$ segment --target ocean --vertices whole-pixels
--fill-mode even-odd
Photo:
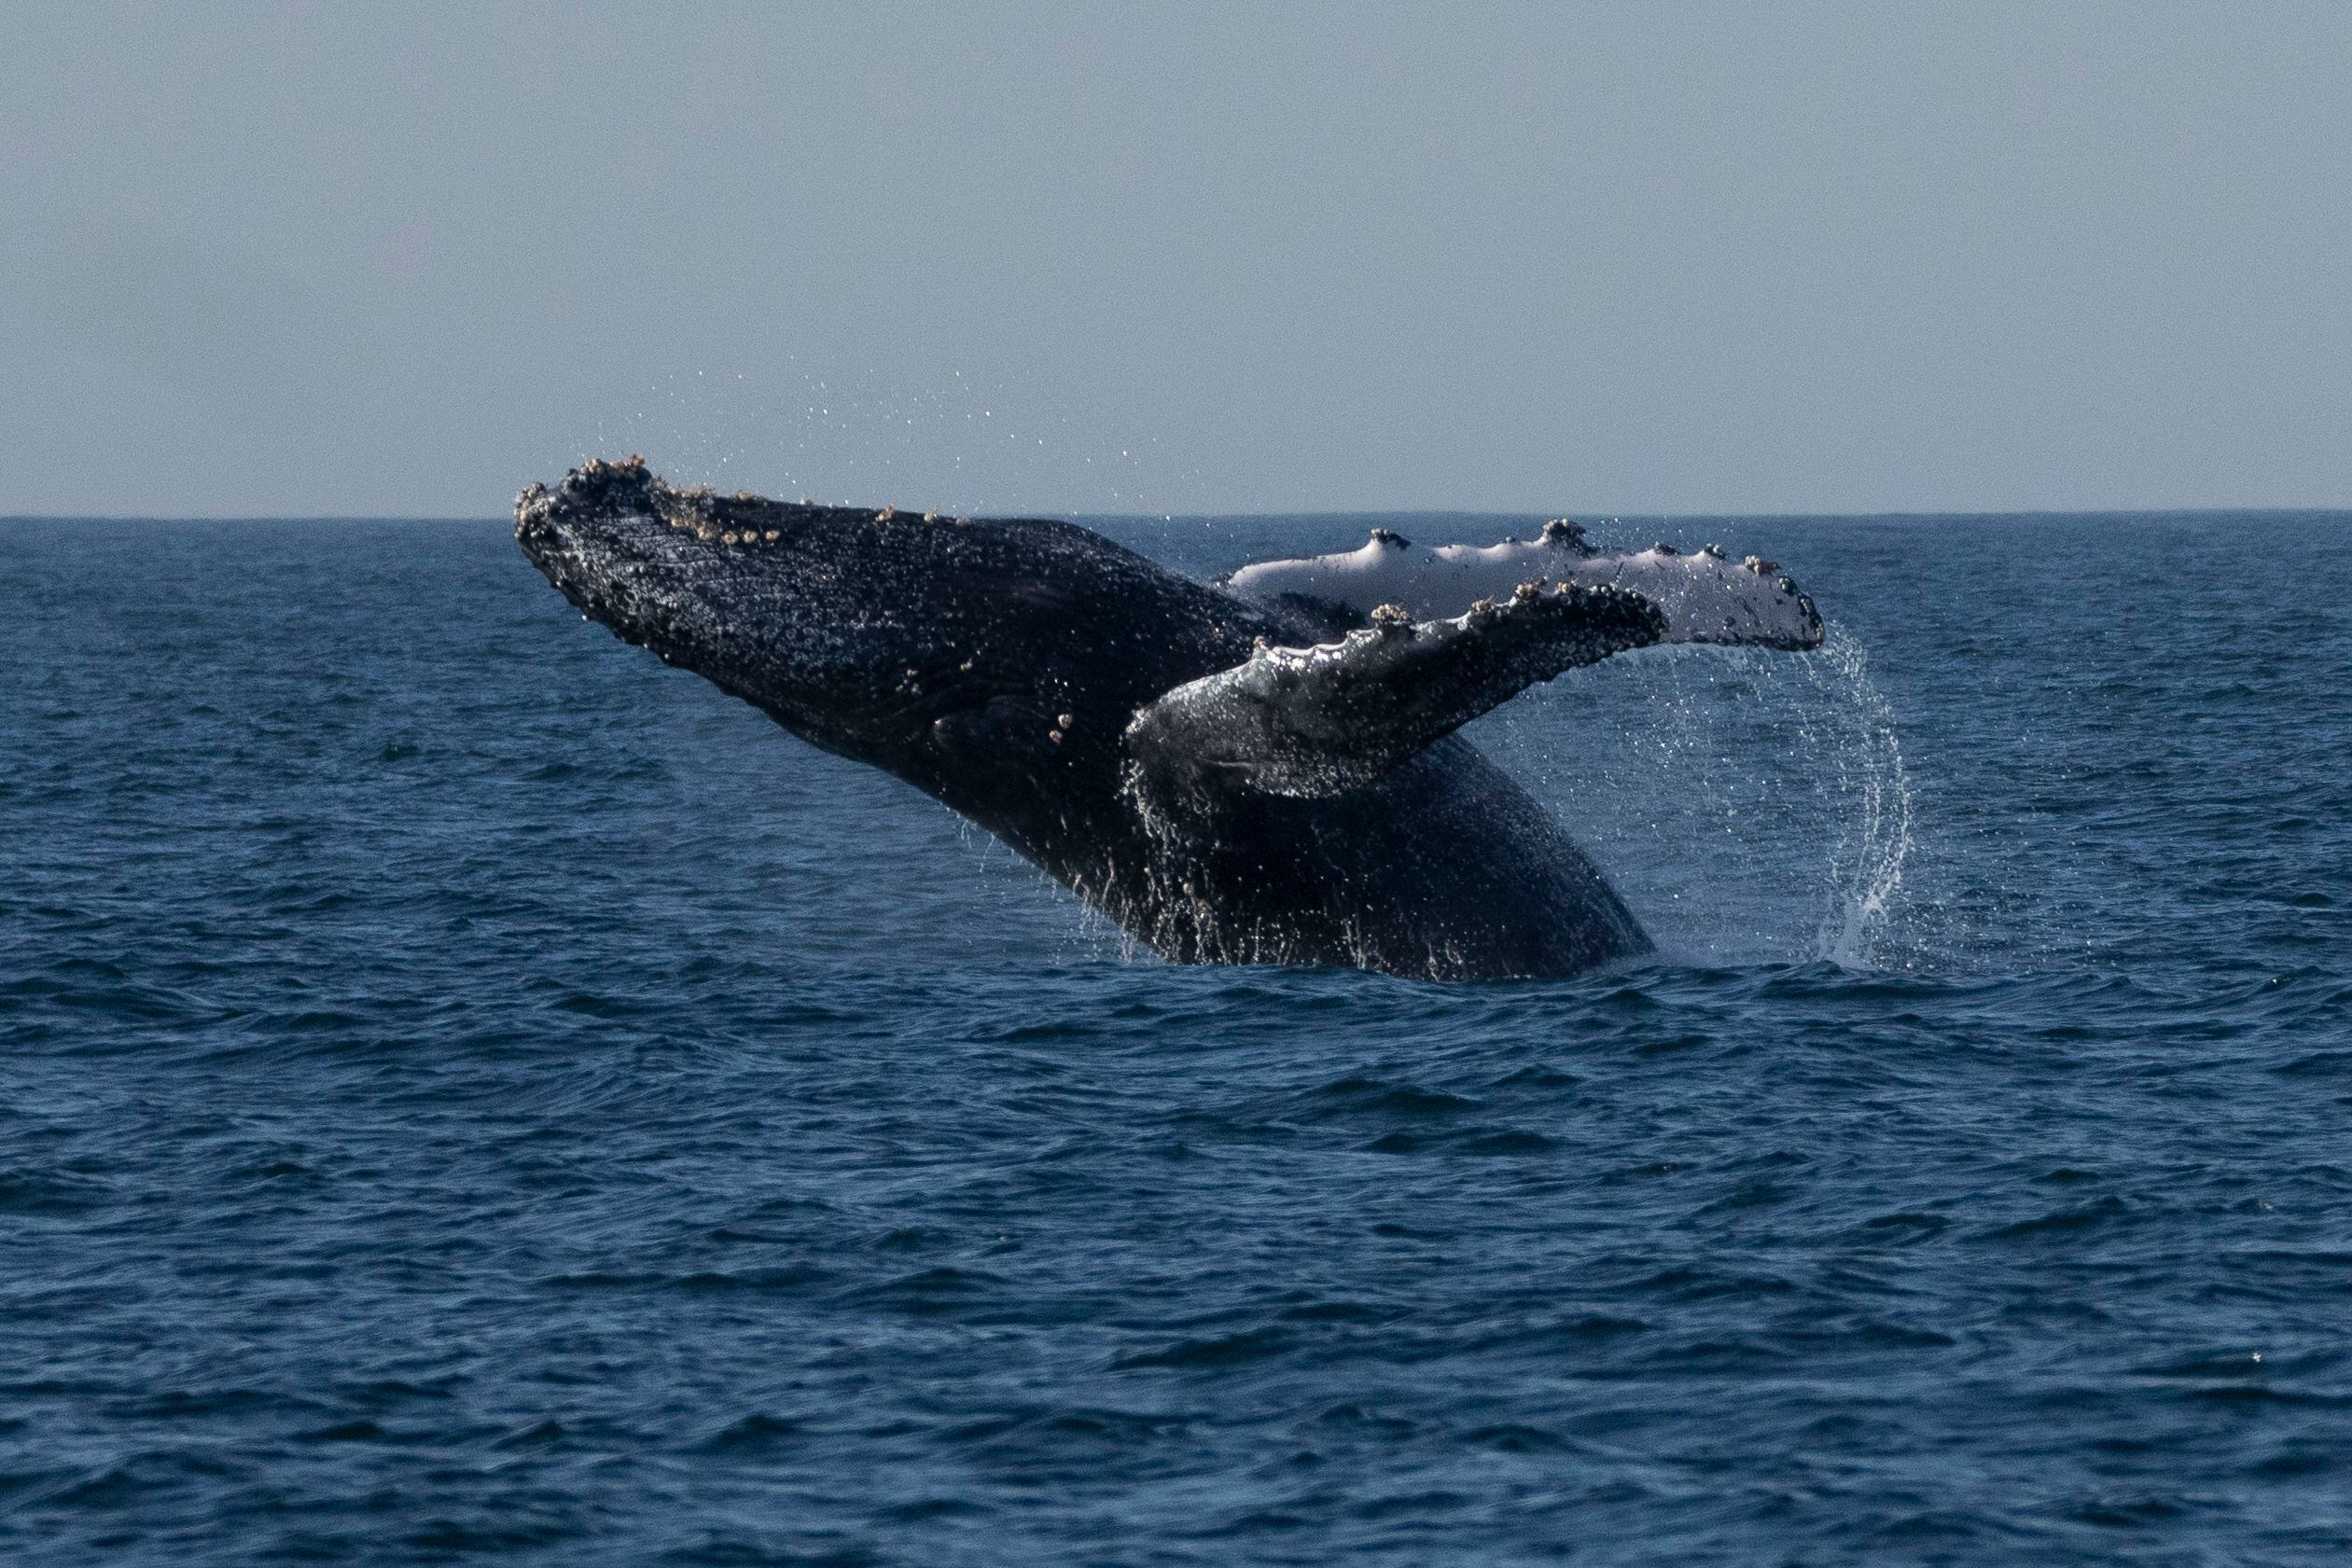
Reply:
[[[1177,968],[1151,959],[992,841],[899,784],[803,746],[746,706],[579,621],[493,521],[0,521],[0,1560],[31,1565],[313,1561],[854,1564],[2340,1564],[2352,1544],[2352,514],[1605,520],[1604,545],[1716,540],[1783,562],[1832,625],[1820,654],[1655,648],[1562,676],[1471,728],[1587,845],[1660,944],[1656,956],[1568,982],[1434,985],[1340,970]],[[1530,518],[1107,520],[1105,531],[1192,572],[1356,543],[1377,521],[1428,542],[1528,532]]]

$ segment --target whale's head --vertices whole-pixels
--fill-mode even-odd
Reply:
[[[1079,527],[1043,520],[971,521],[936,514],[821,506],[671,487],[635,460],[586,463],[554,489],[534,484],[516,502],[517,538],[527,555],[578,608],[616,633],[759,706],[801,738],[947,797],[954,782],[984,778],[1001,794],[1041,769],[1069,767],[1093,755],[1089,740],[1118,735],[1139,702],[1247,652],[1254,613],[1216,591],[1181,579]]]

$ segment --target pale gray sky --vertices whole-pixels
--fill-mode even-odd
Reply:
[[[593,453],[640,450],[675,476],[861,503],[1064,510],[1426,508],[1714,511],[2352,505],[2352,6],[2338,4],[1096,6],[47,5],[0,1],[0,512],[500,514],[518,487]]]

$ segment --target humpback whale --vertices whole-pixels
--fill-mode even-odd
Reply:
[[[1771,562],[1668,548],[1607,557],[1564,520],[1535,540],[1423,548],[1384,529],[1357,551],[1247,566],[1213,584],[1187,578],[1072,522],[825,506],[668,485],[633,459],[587,462],[552,489],[536,482],[517,498],[516,536],[525,554],[583,616],[756,706],[802,741],[895,775],[981,826],[1166,959],[1184,963],[1343,964],[1431,979],[1566,976],[1648,950],[1648,937],[1594,865],[1543,809],[1454,730],[1532,684],[1627,650],[1673,640],[1810,649],[1823,637],[1816,606]]]

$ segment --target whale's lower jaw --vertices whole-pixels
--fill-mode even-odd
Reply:
[[[1179,963],[1348,965],[1427,979],[1566,977],[1649,951],[1638,923],[1566,832],[1510,779],[1452,731],[1534,680],[1676,634],[1676,619],[1642,594],[1559,574],[1419,620],[1408,605],[1380,604],[1363,625],[1343,597],[1301,601],[1287,583],[1318,563],[1291,563],[1246,596],[1180,576],[1077,525],[1044,520],[967,520],[800,505],[672,489],[636,462],[585,465],[553,490],[535,485],[517,501],[517,538],[545,576],[590,617],[759,707],[804,740],[906,780],[998,837],[1158,954]],[[1775,623],[1743,640],[1801,645],[1804,619],[1783,640]],[[1685,574],[1703,590],[1719,575],[1712,563]],[[1763,607],[1777,616],[1796,604],[1789,588]]]

